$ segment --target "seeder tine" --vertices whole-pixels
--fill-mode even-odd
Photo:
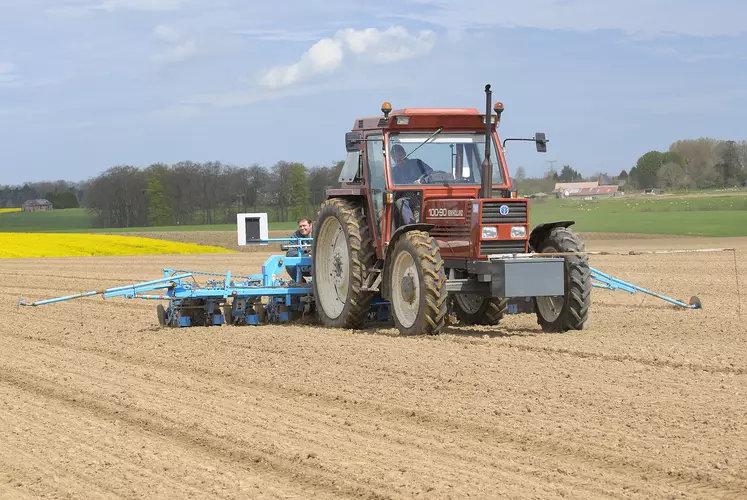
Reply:
[[[663,295],[610,276],[594,268],[590,268],[592,279],[601,282],[602,284],[593,283],[594,286],[612,290],[621,289],[629,293],[634,294],[638,292],[653,296],[660,299],[684,308],[695,309],[700,309],[702,306],[699,299],[695,296],[691,297],[690,302],[686,303]]]
[[[594,286],[613,290],[622,289],[630,293],[635,293],[636,289],[635,285],[630,284],[621,280],[612,277],[594,268],[590,268],[592,272],[592,279],[597,280],[605,285],[594,284]]]

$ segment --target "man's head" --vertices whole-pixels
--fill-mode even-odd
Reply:
[[[406,153],[402,145],[396,143],[391,149],[391,156],[397,166],[404,165],[404,160]]]
[[[304,216],[298,220],[298,225],[299,231],[303,237],[311,237],[312,227],[312,223],[310,219]]]

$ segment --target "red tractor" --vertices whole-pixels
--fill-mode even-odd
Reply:
[[[312,279],[316,310],[324,326],[357,329],[363,326],[375,297],[389,301],[394,322],[402,334],[439,334],[451,309],[463,324],[496,325],[506,313],[511,298],[529,298],[543,331],[560,332],[583,328],[587,320],[592,286],[587,256],[581,238],[568,228],[574,221],[562,221],[540,224],[529,231],[528,202],[513,190],[497,129],[504,106],[499,102],[491,113],[492,91],[486,85],[486,113],[473,108],[412,108],[393,111],[388,101],[381,106],[382,116],[357,118],[345,138],[347,155],[340,177],[341,187],[328,190],[314,226],[312,250]],[[532,139],[505,139],[534,141],[538,152],[545,152],[547,140],[540,132]],[[495,164],[491,158],[491,149],[497,151]]]

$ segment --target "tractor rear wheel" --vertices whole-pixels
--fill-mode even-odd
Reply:
[[[406,335],[439,334],[445,323],[447,312],[447,301],[446,278],[443,261],[437,244],[433,238],[425,232],[414,230],[401,236],[395,245],[390,263],[389,278],[389,291],[392,315],[399,331]]]
[[[590,269],[587,255],[581,256],[565,256],[565,264],[564,295],[556,297],[533,297],[534,307],[536,312],[538,323],[545,332],[565,332],[569,330],[582,330],[588,318],[592,286]],[[536,252],[545,253],[584,252],[586,247],[578,235],[567,228],[558,227],[552,229],[537,245]]]
[[[452,304],[453,310],[460,322],[467,325],[497,325],[507,312],[508,306],[508,299],[501,297],[485,297],[475,294],[454,294]]]
[[[312,283],[316,310],[321,323],[326,327],[358,329],[362,327],[369,311],[374,292],[362,290],[370,269],[374,266],[376,259],[370,228],[360,204],[352,201],[340,199],[330,199],[323,203],[315,224],[311,255],[312,261]]]

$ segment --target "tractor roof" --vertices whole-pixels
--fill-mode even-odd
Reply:
[[[446,130],[450,128],[484,130],[483,115],[475,108],[404,108],[391,111],[387,120],[382,115],[357,118],[354,122],[352,130],[365,130],[385,128],[392,130],[401,130],[411,128],[425,129],[436,128],[442,124]],[[409,117],[408,124],[398,123],[397,117]]]

